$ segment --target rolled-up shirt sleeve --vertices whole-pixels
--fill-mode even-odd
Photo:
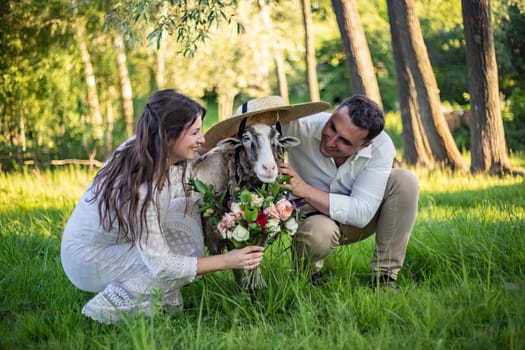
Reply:
[[[338,189],[337,183],[333,183],[334,191],[329,194],[330,206],[330,217],[342,224],[352,225],[358,227],[364,227],[370,222],[376,213],[383,199],[386,186],[389,177],[391,173],[393,160],[395,151],[388,148],[382,151],[389,154],[384,154],[380,157],[376,156],[368,159],[364,158],[359,158],[354,162],[366,162],[366,164],[356,177],[352,185],[350,194],[337,193]]]

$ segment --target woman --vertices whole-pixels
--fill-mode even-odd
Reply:
[[[181,287],[195,280],[196,276],[220,270],[244,268],[248,270],[255,269],[261,261],[263,254],[261,247],[248,247],[219,255],[205,257],[200,217],[195,204],[184,190],[184,185],[187,181],[187,161],[194,159],[200,147],[205,141],[202,132],[202,120],[206,112],[205,108],[193,100],[173,90],[161,90],[152,95],[138,122],[136,136],[122,144],[97,174],[93,181],[78,203],[67,223],[61,242],[61,257],[64,271],[73,284],[81,290],[98,293],[81,309],[84,315],[102,323],[118,323],[123,316],[151,315],[151,296],[159,296],[161,305],[165,308],[182,308]]]

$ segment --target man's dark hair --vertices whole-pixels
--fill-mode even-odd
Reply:
[[[338,111],[347,106],[347,112],[353,123],[359,127],[368,130],[368,134],[365,141],[369,141],[378,135],[384,128],[385,121],[383,112],[379,105],[364,95],[355,95],[345,99],[337,108]]]

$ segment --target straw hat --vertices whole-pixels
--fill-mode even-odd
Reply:
[[[323,111],[329,108],[329,104],[325,102],[313,102],[290,105],[286,104],[284,100],[281,96],[268,96],[250,100],[239,106],[233,115],[223,120],[216,124],[206,132],[205,137],[206,141],[204,147],[210,149],[223,139],[237,135],[242,119],[247,118],[245,127],[258,123],[262,123],[272,125],[278,121],[284,124],[296,119]]]

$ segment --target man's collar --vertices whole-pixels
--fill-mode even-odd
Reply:
[[[371,141],[369,145],[366,147],[359,150],[357,154],[357,157],[361,157],[370,158],[372,157],[372,148],[374,145],[373,141]]]
[[[322,129],[324,128],[319,128],[318,131],[317,129],[313,135],[313,138],[319,141],[321,141],[322,135]]]

